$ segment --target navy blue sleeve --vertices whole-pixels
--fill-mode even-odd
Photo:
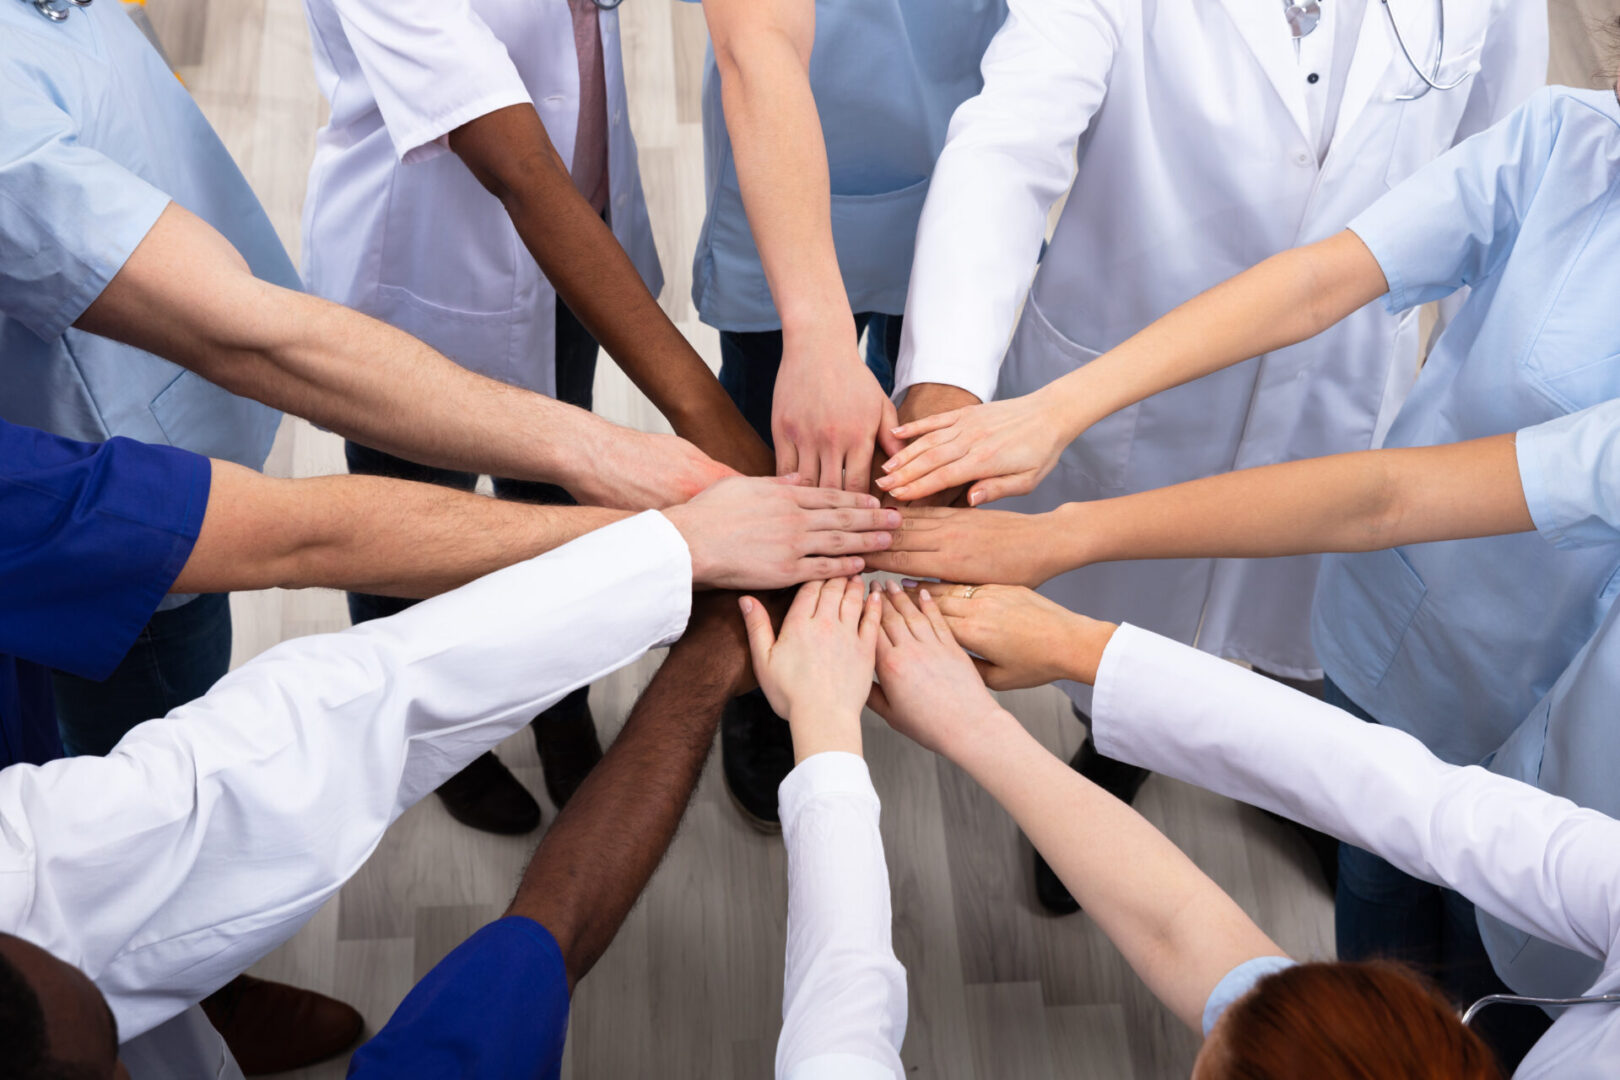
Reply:
[[[511,915],[483,927],[441,961],[413,988],[381,1031],[353,1055],[347,1075],[353,1080],[429,1080],[498,1077],[514,1080],[557,1080],[567,1032],[569,1001],[566,971],[560,949],[549,931],[533,920]]]
[[[207,458],[182,450],[116,438],[102,444],[82,443],[0,421],[0,652],[92,679],[103,679],[116,668],[187,562],[200,530],[210,491],[211,464]]]

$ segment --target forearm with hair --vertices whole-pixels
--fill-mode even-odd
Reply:
[[[363,444],[425,464],[568,486],[593,458],[591,446],[613,427],[581,410],[470,372],[407,334],[347,308],[255,279],[226,239],[180,206],[171,203],[114,279],[77,322],[78,327],[162,356],[237,394],[305,418]]]
[[[540,506],[494,499],[420,483],[376,477],[334,476],[295,480],[272,479],[231,463],[215,461],[209,503],[195,547],[170,591],[196,593],[283,587],[325,587],[413,598],[431,596],[552,549],[631,514],[627,512],[593,507]]]
[[[1381,267],[1362,241],[1346,229],[1324,241],[1280,253],[1189,300],[1094,361],[1052,383],[1047,389],[1072,439],[1105,416],[1152,395],[1264,353],[1303,341],[1325,330],[1388,290]]]
[[[1438,446],[1365,451],[1242,470],[1133,495],[1062,506],[1049,521],[1052,538],[1070,554],[1064,563],[1074,566],[1110,560],[1199,557],[1267,557],[1311,553],[1369,551],[1408,544],[1513,533],[1534,528],[1519,475],[1513,434]]]
[[[635,705],[620,734],[555,821],[534,854],[507,914],[532,918],[550,931],[562,950],[572,988],[605,951],[667,850],[703,769],[722,710],[748,661],[739,626],[701,621],[675,646]]]
[[[1195,1031],[1200,1030],[1202,1009],[1218,981],[1240,962],[1260,955],[1285,955],[1210,878],[1144,817],[1078,774],[1047,751],[1012,718],[1001,713],[1001,723],[977,727],[971,745],[952,749],[950,756],[1006,809],[1096,924],[1103,930],[1155,996]]]
[[[553,146],[533,105],[523,104],[497,110],[451,132],[450,145],[484,186],[502,202],[523,242],[560,297],[632,381],[683,436],[713,458],[747,475],[770,475],[774,464],[767,448],[747,424],[708,367],[658,305],[606,223],[576,189],[571,174]]]

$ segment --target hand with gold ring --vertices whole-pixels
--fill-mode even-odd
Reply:
[[[1063,678],[1093,684],[1103,651],[1117,626],[1074,613],[1022,586],[931,584],[923,586],[931,593],[955,640],[980,658],[979,669],[988,686],[996,691],[1043,685]],[[915,592],[919,583],[906,581],[907,592]]]

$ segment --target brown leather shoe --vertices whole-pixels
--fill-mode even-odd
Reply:
[[[245,1076],[257,1076],[304,1068],[335,1056],[353,1047],[363,1033],[364,1022],[359,1012],[343,1002],[315,992],[242,974],[201,1003],[202,1009],[226,1043]]]

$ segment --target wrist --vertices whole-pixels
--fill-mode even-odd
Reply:
[[[939,753],[972,775],[976,767],[1006,746],[1016,735],[1027,734],[1015,717],[990,699],[984,707],[957,724],[940,740]]]
[[[692,583],[694,588],[708,587],[714,579],[716,568],[706,546],[698,539],[702,532],[697,527],[697,517],[702,511],[687,504],[679,504],[660,511],[681,536],[687,547],[691,568]]]
[[[1063,638],[1064,651],[1062,669],[1067,678],[1088,685],[1094,685],[1104,652],[1118,627],[1116,623],[1104,622],[1079,615],[1072,615]]]
[[[1106,515],[1097,509],[1106,504],[1106,499],[1065,503],[1042,515],[1043,544],[1041,549],[1049,552],[1058,564],[1052,568],[1052,575],[1109,560]]]
[[[860,756],[862,752],[860,712],[807,703],[791,707],[789,721],[795,765],[819,753],[844,752]]]
[[[1095,415],[1094,395],[1088,392],[1085,369],[1081,368],[1050,383],[1035,392],[1050,431],[1056,432],[1064,446],[1074,441],[1102,416]]]

